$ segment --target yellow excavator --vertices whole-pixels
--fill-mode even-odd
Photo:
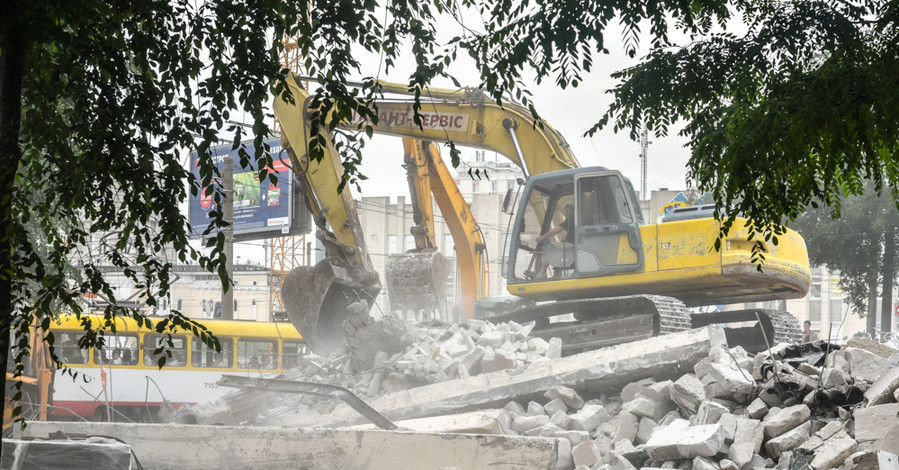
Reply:
[[[528,109],[508,100],[501,106],[477,89],[448,90],[432,88],[423,91],[418,123],[414,121],[412,94],[405,85],[378,83],[385,96],[400,96],[377,101],[378,122],[368,122],[376,133],[435,142],[447,142],[496,152],[520,167],[528,178],[517,194],[518,205],[508,193],[506,209],[515,209],[511,245],[504,260],[507,289],[512,295],[543,303],[493,319],[537,320],[540,325],[538,335],[561,336],[568,352],[614,344],[710,323],[752,321],[756,324],[729,332],[729,339],[756,351],[768,343],[798,339],[799,328],[794,318],[784,312],[757,310],[722,313],[703,316],[687,314],[687,306],[790,299],[804,297],[812,281],[804,239],[791,230],[764,247],[765,263],[761,271],[752,260],[751,250],[756,241],[748,238],[746,220],[738,218],[717,251],[714,247],[720,228],[709,207],[684,208],[658,224],[645,224],[632,184],[618,172],[599,167],[581,168],[561,134],[546,123],[536,123]],[[310,96],[294,75],[287,79],[296,104],[277,98],[273,107],[283,129],[282,139],[304,184],[317,189],[306,196],[320,207],[312,210],[330,258],[313,269],[323,273],[315,281],[296,285],[305,301],[287,305],[290,318],[315,350],[317,334],[327,327],[333,343],[340,340],[343,321],[370,307],[370,290],[379,285],[360,237],[354,236],[352,218],[326,218],[333,232],[327,231],[320,197],[335,198],[340,166],[328,129],[323,130],[329,154],[321,163],[308,163]],[[344,125],[354,127],[363,122],[357,119]]]
[[[460,274],[460,316],[470,318],[476,301],[485,295],[486,247],[482,233],[474,218],[470,207],[463,197],[447,165],[442,158],[438,147],[435,143],[403,137],[404,161],[412,200],[414,226],[410,230],[415,242],[415,249],[405,253],[389,255],[385,273],[390,309],[394,311],[420,313],[415,319],[423,319],[428,311],[436,311],[436,317],[446,320],[450,319],[445,307],[446,294],[445,290],[448,268],[445,258],[437,249],[434,226],[433,197],[447,225],[455,245],[455,254]]]

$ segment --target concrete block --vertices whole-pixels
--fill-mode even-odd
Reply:
[[[730,446],[727,451],[727,458],[735,464],[737,468],[743,468],[751,460],[753,455],[757,453],[754,449],[754,443],[736,442]]]
[[[618,425],[612,439],[614,443],[622,440],[632,441],[636,436],[639,423],[639,417],[627,411],[623,411],[619,414]]]
[[[530,416],[547,415],[543,406],[536,402],[532,401],[528,403],[527,411],[527,415]]]
[[[845,354],[849,367],[850,376],[857,381],[864,381],[869,383],[873,383],[880,377],[888,372],[891,368],[888,360],[864,349],[851,347],[845,349]]]
[[[558,411],[550,416],[550,422],[563,429],[568,429],[570,421],[570,419],[567,414],[563,411]]]
[[[530,430],[547,424],[550,420],[548,416],[544,415],[540,415],[538,416],[521,416],[513,420],[511,424],[511,429],[522,434]]]
[[[811,450],[813,451],[825,443],[825,441],[844,428],[842,424],[839,420],[835,420],[828,423],[812,435],[802,446],[803,449]]]
[[[671,411],[673,405],[671,402],[670,388],[673,384],[671,379],[651,384],[641,390],[641,394],[658,404],[661,409],[663,414]]]
[[[575,466],[583,465],[589,467],[591,467],[600,461],[601,453],[599,449],[593,441],[586,441],[574,446],[572,450],[572,455]]]
[[[807,422],[803,423],[788,430],[765,442],[765,449],[768,455],[778,459],[783,452],[797,448],[809,439],[811,428],[811,424]]]
[[[657,403],[643,396],[639,396],[630,401],[626,402],[622,405],[622,411],[627,411],[639,417],[648,417],[654,420],[659,420],[662,416],[662,411]]]
[[[877,378],[865,393],[865,397],[868,401],[869,406],[882,404],[891,402],[895,400],[893,395],[899,388],[899,367],[893,367]]]
[[[840,370],[832,368],[826,368],[821,377],[821,387],[825,389],[840,387],[845,385],[848,383],[849,375]]]
[[[524,435],[534,437],[555,437],[556,434],[564,430],[551,422],[536,428],[531,429],[525,432]]]
[[[753,470],[770,468],[773,466],[774,462],[770,459],[765,458],[758,454],[754,454],[751,460],[746,465],[744,468]]]
[[[513,420],[518,417],[527,415],[525,408],[519,403],[515,401],[509,401],[503,408],[510,416]]]
[[[721,459],[718,463],[720,470],[739,470],[742,468],[734,462],[728,459]]]
[[[590,439],[590,434],[583,431],[561,430],[554,435],[550,437],[553,437],[568,440],[572,445],[576,445],[582,442],[584,442]]]
[[[875,441],[881,438],[898,426],[899,426],[899,403],[892,403],[860,408],[855,411],[855,437],[859,442],[868,441]]]
[[[814,470],[839,468],[843,463],[851,454],[855,452],[858,446],[857,442],[844,431],[841,430],[824,442],[824,444],[815,450],[815,456],[811,465]]]
[[[696,414],[690,420],[692,425],[701,425],[718,423],[721,416],[730,411],[725,407],[716,403],[705,400],[699,404],[699,406]]]
[[[644,390],[657,383],[655,378],[648,378],[629,383],[622,388],[620,395],[622,401],[627,402],[633,400],[639,395],[643,395]]]
[[[558,439],[558,449],[557,454],[558,456],[556,464],[556,470],[570,470],[575,468],[572,453],[572,445],[570,441],[566,439]]]
[[[866,452],[857,452],[845,460],[843,467],[847,470],[899,470],[899,457],[895,454],[883,451],[868,451]]]
[[[773,416],[766,416],[763,423],[765,431],[765,435],[771,438],[779,436],[795,428],[809,419],[811,415],[809,407],[803,404],[785,408]]]
[[[755,382],[750,374],[736,366],[730,367],[712,362],[707,378],[710,377],[714,383],[720,384],[720,387],[705,387],[706,398],[726,397],[734,400],[742,404],[747,403],[755,397]],[[715,390],[714,394],[709,394],[710,389]]]
[[[681,410],[690,415],[695,414],[700,403],[706,399],[702,382],[693,374],[688,373],[682,376],[674,382],[669,390],[671,399]]]
[[[637,432],[633,442],[640,444],[646,443],[649,439],[654,430],[658,427],[658,423],[651,419],[652,418],[644,417],[640,419],[637,429]]]
[[[678,420],[666,427],[657,429],[643,448],[652,459],[661,460],[692,459],[698,456],[711,457],[724,449],[724,432],[720,425],[689,426],[689,422],[685,420]]]
[[[732,413],[728,412],[721,415],[717,422],[722,428],[724,432],[725,439],[725,443],[729,445],[729,444],[733,442],[736,429],[736,425],[738,417]],[[707,423],[710,424],[716,424],[714,423]]]
[[[584,406],[584,400],[574,389],[561,385],[556,385],[545,392],[544,397],[549,400],[561,399],[568,408],[579,410]]]
[[[552,400],[551,400],[544,405],[545,413],[551,416],[558,412],[567,412],[567,406],[561,398],[557,398]]]
[[[569,415],[569,429],[582,431],[591,432],[602,422],[608,417],[608,413],[602,405],[586,405],[574,414]]]
[[[752,443],[752,453],[759,453],[762,444],[764,440],[764,429],[759,420],[742,418],[737,420],[734,435],[733,442],[738,443]]]
[[[704,457],[695,457],[692,462],[692,470],[720,470],[717,464]]]
[[[304,468],[310,470],[342,469],[393,470],[400,468],[438,469],[443,468],[479,469],[486,468],[509,468],[554,470],[558,457],[558,440],[471,434],[434,434],[394,431],[380,431],[305,430],[296,428],[208,426],[70,422],[33,422],[19,435],[23,437],[46,437],[49,433],[61,430],[65,433],[112,436],[128,444],[139,458],[144,468],[176,468],[180,470],[203,470],[211,468],[251,468],[255,470],[272,470],[288,468]]]

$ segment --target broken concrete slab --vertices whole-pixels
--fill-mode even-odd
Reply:
[[[586,441],[577,445],[572,448],[572,455],[575,466],[582,466],[592,467],[598,462],[602,456],[602,454],[598,446],[592,441]]]
[[[569,429],[588,432],[591,432],[598,427],[601,422],[608,418],[608,413],[602,405],[593,404],[586,405],[577,412],[573,414],[569,415]]]
[[[383,396],[369,404],[389,419],[396,420],[429,416],[503,406],[510,400],[526,401],[539,399],[545,391],[557,386],[564,386],[589,394],[617,393],[625,384],[650,377],[665,379],[678,377],[683,370],[707,355],[710,348],[726,344],[723,331],[719,326],[709,326],[704,328],[667,335],[574,355],[552,361],[545,361],[533,364],[524,370],[517,373],[497,372],[425,386]],[[333,427],[337,425],[354,424],[359,421],[358,414],[340,404],[331,415],[307,418],[305,423],[299,416],[294,424],[321,427]]]
[[[584,406],[584,399],[573,389],[563,385],[555,385],[544,393],[543,395],[546,399],[551,400],[560,399],[569,408],[579,410]]]
[[[868,451],[866,452],[858,452],[847,458],[843,465],[846,470],[899,470],[899,457],[895,454],[883,451]]]
[[[888,359],[882,357],[865,349],[849,347],[845,348],[845,356],[849,366],[850,377],[857,381],[864,381],[869,383],[873,383],[881,376],[887,373],[891,367]]]
[[[831,469],[840,467],[849,456],[856,451],[858,445],[856,441],[845,432],[841,430],[825,441],[823,445],[819,447],[815,450],[815,457],[811,464],[812,468],[817,469]]]
[[[877,378],[865,393],[865,397],[868,401],[868,406],[886,403],[894,401],[894,394],[899,388],[899,367],[893,367]]]
[[[711,457],[724,450],[724,431],[720,425],[690,426],[687,420],[677,420],[665,428],[657,428],[643,448],[653,460],[663,460],[691,459],[698,456]]]
[[[899,403],[890,403],[857,409],[854,414],[855,420],[855,437],[859,442],[866,441],[875,441],[883,437],[897,427],[899,427]]]
[[[682,410],[690,415],[695,414],[700,403],[706,399],[703,385],[696,375],[688,373],[677,379],[669,389],[671,400]]]
[[[368,470],[394,470],[398,468],[472,468],[493,468],[513,470],[541,469],[555,470],[558,458],[559,440],[555,439],[467,434],[434,434],[388,431],[307,430],[261,427],[193,426],[112,423],[63,422],[32,422],[18,436],[29,437],[46,437],[49,433],[58,431],[115,437],[130,445],[145,468],[176,468],[184,470],[204,470],[210,468],[250,468],[264,470],[281,470],[288,468],[315,470],[330,470],[336,468],[364,468]]]
[[[486,409],[472,412],[399,421],[395,423],[399,430],[427,433],[451,433],[492,434],[497,435],[508,434],[511,429],[511,421],[503,409]],[[365,424],[344,428],[348,430],[374,430],[379,429],[373,424]]]
[[[763,422],[766,436],[773,438],[785,433],[795,428],[809,419],[811,412],[808,406],[801,404],[785,408],[772,416],[767,416]]]
[[[811,425],[808,421],[801,424],[786,431],[767,441],[764,446],[768,455],[774,458],[779,458],[783,452],[797,448],[809,439],[811,429]]]

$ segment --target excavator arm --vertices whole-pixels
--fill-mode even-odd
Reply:
[[[436,202],[453,238],[460,275],[461,304],[459,313],[462,321],[472,318],[475,301],[483,297],[486,283],[486,246],[483,236],[468,204],[464,199],[436,144],[404,137],[404,160],[407,170],[407,176],[414,203],[413,211],[416,224],[411,230],[416,242],[416,249],[409,253],[390,255],[385,273],[391,308],[399,311],[437,309],[441,314],[445,293],[446,263],[444,257],[436,249],[434,238],[433,211],[431,194]]]
[[[377,273],[373,268],[365,243],[354,201],[349,186],[337,191],[344,174],[341,162],[328,130],[324,128],[324,157],[318,162],[310,158],[309,147],[310,125],[306,118],[309,93],[298,86],[292,90],[296,105],[276,98],[273,109],[282,127],[282,146],[286,151],[303,188],[306,203],[318,228],[316,236],[324,245],[326,258],[312,267],[305,266],[295,269],[285,278],[282,293],[289,318],[313,350],[322,355],[340,351],[344,348],[344,321],[351,317],[358,317],[364,323],[381,286]]]

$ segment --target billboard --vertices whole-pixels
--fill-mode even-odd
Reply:
[[[278,156],[281,150],[281,139],[270,139],[265,142],[270,146],[273,159],[273,167],[269,170],[276,175],[278,180],[276,184],[270,182],[268,177],[260,182],[256,162],[252,162],[246,167],[241,166],[237,149],[231,149],[231,145],[217,147],[212,150],[212,158],[221,172],[225,156],[231,156],[234,161],[234,201],[233,205],[234,237],[235,241],[242,241],[310,233],[310,218],[304,203],[301,189],[290,169]],[[200,237],[210,222],[210,213],[216,206],[211,195],[206,195],[203,187],[197,196],[191,196],[189,202],[189,220],[195,237]],[[196,153],[192,153],[190,161],[191,171],[199,180],[198,158]],[[246,141],[247,150],[252,152],[252,141]]]

